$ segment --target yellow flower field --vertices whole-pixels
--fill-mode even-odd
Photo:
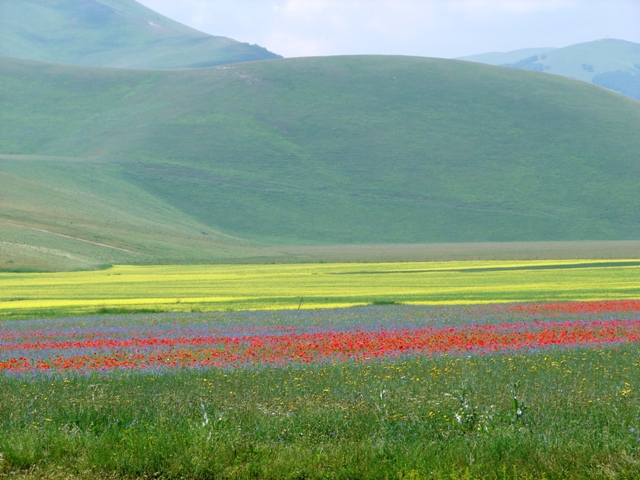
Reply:
[[[640,298],[640,260],[546,260],[542,261],[498,261],[367,263],[288,264],[268,265],[182,265],[160,266],[118,266],[99,271],[52,273],[0,273],[0,317],[7,318],[43,314],[49,315],[100,312],[115,310],[126,312],[143,310],[168,311],[322,308],[377,303],[445,304],[526,301],[587,300]]]

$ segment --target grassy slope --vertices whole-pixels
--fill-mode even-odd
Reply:
[[[218,241],[237,242],[213,233],[220,232],[271,245],[573,240],[624,240],[640,238],[640,200],[637,196],[640,104],[598,88],[559,77],[456,61],[403,57],[372,56],[295,59],[241,64],[207,69],[151,72],[69,67],[8,59],[2,59],[3,107],[0,117],[0,180],[15,187],[4,195],[3,219],[93,240],[142,253],[147,261],[202,261],[221,258]],[[139,218],[157,222],[144,234]],[[227,252],[226,256],[253,256],[256,251]],[[89,191],[94,203],[72,199]]]
[[[0,0],[0,55],[61,63],[132,68],[169,68],[216,65],[226,63],[273,58],[278,56],[258,46],[241,43],[228,38],[211,36],[187,27],[164,17],[131,0],[56,0],[45,2],[34,0]]]
[[[157,198],[123,180],[119,167],[88,161],[42,157],[0,157],[4,171],[0,173],[0,189],[3,193],[3,214],[0,220],[0,269],[61,270],[96,267],[118,263],[152,263],[170,259],[175,262],[191,262],[196,258],[202,261],[219,261],[229,257],[252,257],[261,254],[258,250],[196,221]]]

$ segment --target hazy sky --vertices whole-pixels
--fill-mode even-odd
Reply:
[[[560,47],[607,37],[623,39],[640,43],[640,0],[137,0],[145,5],[175,20],[211,34],[225,36],[244,42],[255,43],[286,57],[353,54],[400,54],[449,58],[495,51],[506,51],[531,47]]]

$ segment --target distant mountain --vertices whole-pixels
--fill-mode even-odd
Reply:
[[[633,98],[640,100],[640,44],[614,39],[604,39],[596,41],[578,44],[556,49],[528,49],[500,54],[492,53],[459,58],[465,60],[556,74],[592,83],[618,92]]]
[[[132,68],[182,68],[201,67],[256,60],[280,58],[260,46],[246,44],[227,38],[208,35],[171,20],[131,0],[0,0],[0,56],[78,65]]]
[[[521,49],[508,52],[493,52],[462,57],[459,57],[458,60],[463,60],[492,65],[501,66],[510,65],[519,61],[525,58],[530,58],[534,56],[541,56],[555,49],[554,48],[544,47],[542,48],[535,48]]]
[[[568,240],[640,240],[640,135],[640,103],[619,94],[559,76],[459,61],[411,57],[350,56],[249,62],[204,69],[140,70],[76,67],[1,58],[2,104],[0,119],[0,268],[79,268],[106,263],[201,262],[262,255],[272,247],[309,245]]]

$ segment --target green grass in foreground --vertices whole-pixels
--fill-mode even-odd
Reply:
[[[0,319],[107,313],[273,309],[322,308],[378,303],[483,303],[529,301],[555,301],[640,298],[640,262],[636,260],[607,261],[585,260],[557,260],[553,261],[503,261],[301,264],[281,265],[217,265],[121,266],[99,271],[54,273],[0,273]]]
[[[484,356],[422,358],[365,364],[323,365],[277,368],[59,377],[2,377],[0,392],[0,476],[14,478],[191,478],[334,479],[519,478],[637,478],[640,473],[640,400],[637,380],[640,374],[640,346],[627,345],[600,349],[578,349]]]

